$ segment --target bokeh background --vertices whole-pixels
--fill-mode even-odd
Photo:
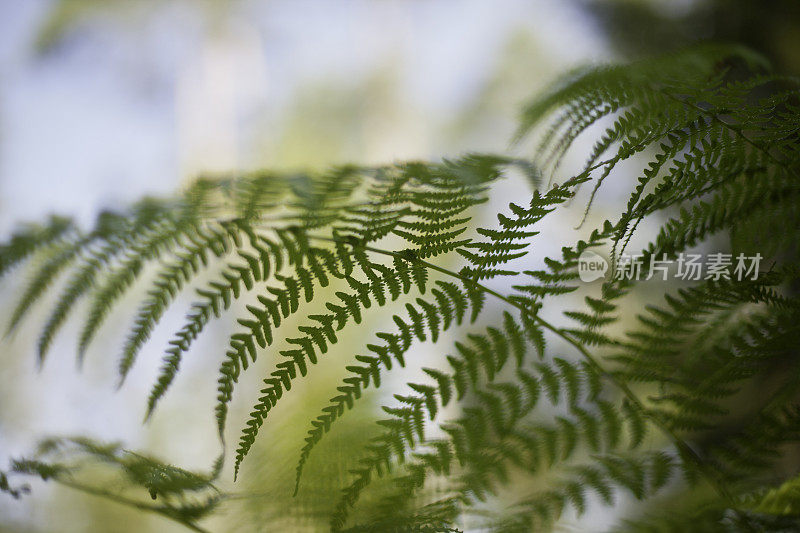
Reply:
[[[198,175],[268,167],[278,169],[317,169],[340,163],[374,163],[410,159],[438,159],[474,151],[508,152],[520,105],[560,74],[581,63],[640,57],[706,39],[739,40],[763,53],[784,73],[800,73],[800,3],[793,1],[680,0],[676,1],[480,0],[395,1],[71,0],[0,0],[0,237],[6,238],[17,224],[55,213],[73,216],[88,226],[102,208],[120,208],[145,195],[168,195]],[[175,387],[147,427],[141,423],[146,395],[159,367],[161,351],[191,302],[190,294],[178,300],[152,338],[123,389],[114,391],[116,354],[142,293],[134,291],[112,316],[79,372],[75,363],[75,320],[58,336],[46,367],[37,372],[34,356],[36,333],[49,304],[40,302],[32,319],[2,340],[0,371],[0,461],[29,452],[43,435],[81,434],[123,442],[131,448],[152,450],[184,467],[206,469],[218,451],[212,416],[218,353],[231,327],[215,324],[197,343]],[[0,494],[0,531],[181,531],[171,523],[63,489],[35,483],[33,495],[17,502]],[[224,531],[257,523],[264,532],[282,518],[281,531],[313,529],[313,495],[306,495],[309,507],[289,517],[272,492],[286,481],[308,420],[283,416],[252,461],[251,484],[236,489],[262,494],[209,522],[211,531]],[[1,319],[6,320],[24,279],[17,274],[0,279]],[[576,530],[595,530],[612,523],[619,510],[600,510],[573,524]],[[304,397],[313,412],[330,393],[309,388]],[[241,387],[245,414],[258,384]],[[336,480],[344,471],[327,472],[319,461],[320,475]],[[498,202],[508,202],[517,191],[506,188]],[[275,465],[276,457],[289,454],[285,464]]]

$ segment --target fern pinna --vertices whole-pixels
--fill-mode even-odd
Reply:
[[[614,530],[784,530],[800,526],[796,472],[791,472],[798,444],[800,377],[796,340],[800,321],[798,246],[798,80],[771,75],[759,57],[736,47],[709,46],[629,65],[575,70],[524,109],[517,139],[521,143],[537,131],[535,158],[474,154],[437,163],[408,162],[378,167],[344,166],[319,175],[254,174],[196,181],[175,201],[144,200],[125,213],[103,213],[89,233],[62,218],[22,229],[1,249],[0,268],[3,274],[29,258],[34,270],[10,322],[13,329],[62,272],[72,270],[39,339],[39,360],[42,364],[56,334],[80,298],[88,299],[88,313],[77,344],[81,357],[110,312],[151,263],[159,265],[121,352],[118,374],[122,383],[170,304],[202,274],[204,278],[182,328],[170,340],[145,410],[149,418],[178,376],[182,362],[206,326],[229,309],[239,318],[219,363],[215,415],[224,453],[209,475],[194,474],[85,439],[47,441],[35,458],[16,461],[0,479],[0,490],[20,496],[10,477],[20,473],[53,479],[164,515],[192,528],[229,496],[212,484],[223,471],[230,409],[238,385],[260,356],[270,359],[259,397],[240,400],[254,405],[233,448],[233,473],[237,476],[277,405],[328,356],[341,360],[344,375],[309,424],[296,466],[295,495],[315,484],[309,460],[371,389],[391,387],[390,372],[409,365],[419,377],[396,390],[371,435],[347,442],[362,451],[347,463],[350,477],[326,511],[332,531],[546,530],[594,505],[612,505],[621,498],[660,498],[658,511],[644,504]],[[763,268],[744,277],[718,271],[681,284],[658,284],[663,264],[714,244],[728,258],[757,254]],[[78,483],[72,478],[74,453],[124,469],[130,482],[165,502],[150,505]],[[543,218],[554,219],[583,203],[579,239],[553,258],[537,253]],[[611,217],[593,215],[600,189],[622,164],[640,169],[621,209]],[[482,216],[499,180],[511,180],[531,191],[487,221]],[[339,348],[340,339],[378,309],[386,309],[387,325],[356,347]],[[612,266],[601,283],[583,283],[578,272],[583,256],[604,253]],[[560,170],[576,140],[594,131],[596,140],[583,166],[570,176]],[[443,345],[446,357],[418,360],[415,344]],[[638,276],[624,275],[633,263]]]

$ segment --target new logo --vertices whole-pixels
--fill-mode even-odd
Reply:
[[[578,263],[578,273],[582,282],[592,282],[598,279],[605,277],[609,267],[608,262],[601,256],[591,251],[586,250],[579,256]]]

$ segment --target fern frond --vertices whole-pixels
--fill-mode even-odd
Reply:
[[[89,345],[117,299],[121,298],[141,274],[146,262],[155,259],[172,247],[179,245],[179,238],[192,231],[193,227],[169,221],[156,224],[143,232],[144,236],[133,245],[119,265],[110,272],[102,284],[93,294],[86,320],[79,337],[78,348],[79,358],[82,359]]]
[[[81,298],[90,294],[88,316],[78,339],[81,357],[105,321],[153,263],[157,269],[123,347],[119,371],[122,382],[170,306],[209,266],[210,280],[198,289],[184,326],[172,336],[147,404],[148,418],[177,376],[184,358],[205,327],[242,302],[243,310],[219,367],[215,415],[222,446],[234,391],[263,350],[271,358],[260,394],[240,434],[234,461],[235,476],[279,403],[341,341],[343,332],[380,311],[394,323],[348,365],[334,395],[311,424],[297,464],[295,492],[313,449],[371,388],[386,387],[388,373],[408,364],[412,345],[452,342],[452,353],[441,361],[420,363],[422,376],[394,395],[336,503],[329,525],[337,532],[349,523],[352,510],[372,503],[372,514],[356,530],[451,531],[471,514],[489,531],[552,529],[568,508],[583,514],[593,500],[611,506],[621,490],[643,501],[673,483],[685,483],[693,505],[678,507],[666,530],[690,516],[708,527],[777,528],[794,520],[793,480],[780,470],[799,440],[800,400],[796,342],[800,320],[797,255],[800,85],[796,79],[767,74],[760,58],[735,46],[704,46],[629,65],[592,67],[575,71],[524,111],[518,139],[542,125],[536,165],[506,156],[474,155],[432,163],[410,162],[374,167],[342,166],[317,174],[264,172],[198,180],[173,201],[144,200],[125,213],[104,213],[86,234],[62,218],[24,229],[0,248],[0,275],[29,258],[38,263],[11,317],[12,329],[67,269],[71,272],[39,339],[39,362]],[[130,485],[144,489],[160,502],[143,507],[191,527],[224,499],[211,484],[222,466],[222,456],[210,475],[196,474],[109,445],[77,439],[45,443],[38,457],[16,462],[10,473],[0,473],[0,491],[19,496],[8,475],[26,474],[63,482],[75,463],[50,457],[66,451],[120,471]],[[658,305],[655,261],[675,260],[714,245],[721,256],[763,259],[757,275],[707,275],[668,291]],[[549,258],[533,248],[544,217],[558,218],[588,182],[591,188],[578,235]],[[635,173],[618,210],[596,227],[582,230],[601,187],[620,176],[623,164]],[[485,226],[475,216],[491,204],[493,187],[499,179],[519,179],[532,186]],[[560,163],[583,135],[602,126],[575,176],[559,178]],[[608,250],[611,276],[596,285],[580,280],[582,256]],[[618,274],[622,257],[643,239],[639,279]],[[492,499],[503,497],[512,482],[515,503],[497,518]],[[361,498],[380,477],[391,489],[381,498]],[[571,302],[551,319],[547,311],[561,300]],[[480,335],[461,328],[484,319]],[[649,528],[646,515],[629,528]]]
[[[437,287],[431,291],[435,298],[435,303],[418,298],[419,310],[411,304],[406,304],[411,325],[396,314],[393,318],[398,326],[398,333],[379,332],[375,335],[384,341],[384,345],[368,344],[367,348],[374,355],[357,355],[356,359],[360,364],[346,367],[350,374],[337,389],[341,393],[331,399],[330,403],[312,423],[312,428],[305,439],[306,443],[301,452],[301,456],[297,466],[296,491],[306,462],[312,450],[330,430],[332,425],[348,410],[353,408],[356,400],[361,397],[362,391],[371,384],[376,388],[380,387],[381,368],[392,370],[392,358],[402,367],[406,365],[404,355],[411,347],[414,337],[423,342],[426,340],[426,328],[435,336],[439,336],[439,322],[444,323],[444,330],[452,324],[461,325],[469,308],[468,296],[453,283],[436,280]],[[517,351],[521,344],[518,330],[514,330],[513,346]],[[423,292],[425,278],[418,277],[417,289]],[[410,282],[404,286],[404,294],[410,289]],[[399,270],[402,276],[403,270]]]
[[[2,276],[15,266],[34,254],[38,250],[48,247],[73,233],[76,229],[70,219],[52,215],[46,224],[30,224],[22,228],[13,234],[7,243],[0,246],[0,276]]]
[[[231,248],[236,248],[241,258],[245,260],[245,265],[236,265],[230,268],[237,272],[246,286],[252,289],[253,282],[261,279],[262,266],[258,263],[258,259],[239,249],[240,233],[247,233],[252,243],[256,237],[251,228],[241,221],[222,222],[218,228],[205,228],[197,232],[196,236],[187,238],[190,244],[184,249],[175,253],[177,260],[167,265],[158,273],[146,300],[138,312],[133,328],[126,341],[120,361],[120,382],[124,380],[134,361],[138,352],[149,337],[152,330],[165,311],[170,302],[201,268],[208,263],[209,254],[219,259]]]

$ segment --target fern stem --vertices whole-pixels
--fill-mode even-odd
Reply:
[[[55,482],[62,485],[84,493],[102,498],[143,511],[151,512],[162,516],[180,524],[193,531],[200,533],[211,533],[211,532],[191,522],[181,520],[177,517],[172,515],[165,509],[151,505],[107,491],[76,482],[63,479],[53,478]]]
[[[573,338],[566,332],[534,313],[530,312],[527,308],[496,291],[478,282],[471,282],[473,286],[514,307],[577,349],[580,354],[597,373],[605,378],[613,385],[620,390],[636,409],[652,422],[656,427],[670,439],[675,447],[686,457],[694,462],[699,472],[716,492],[733,507],[737,504],[731,493],[727,490],[718,477],[716,472],[681,438],[658,416],[646,409],[642,402],[626,383],[618,379],[604,368],[597,358],[593,355],[578,341]],[[465,279],[456,272],[419,258],[413,260],[429,269],[460,280]],[[365,245],[361,246],[363,250],[382,255],[408,260],[408,256],[395,252]],[[333,238],[318,236],[309,236],[309,239],[353,245],[349,242]]]

